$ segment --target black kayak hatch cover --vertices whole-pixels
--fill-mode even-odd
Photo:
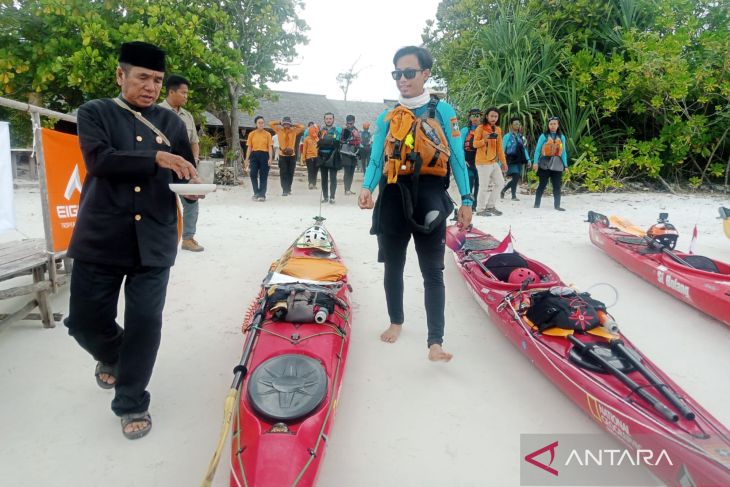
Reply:
[[[254,410],[261,415],[275,421],[295,421],[311,413],[323,402],[327,394],[328,380],[324,367],[319,361],[308,356],[297,354],[286,354],[270,358],[256,367],[251,376],[248,384],[247,393],[248,399]]]

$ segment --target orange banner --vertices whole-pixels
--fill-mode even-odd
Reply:
[[[65,251],[68,247],[76,220],[81,190],[86,171],[77,136],[42,128],[42,140],[44,157],[51,228],[54,251],[58,252]]]

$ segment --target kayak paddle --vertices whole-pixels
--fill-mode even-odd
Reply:
[[[218,443],[201,486],[204,487],[210,487],[212,483],[228,434],[231,428],[232,417],[239,389],[248,372],[247,366],[258,331],[258,327],[263,320],[266,298],[264,295],[261,299],[261,307],[256,313],[251,323],[240,362],[234,369],[234,378],[224,403],[224,418],[221,432]]]

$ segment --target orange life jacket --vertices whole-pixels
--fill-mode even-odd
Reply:
[[[436,106],[439,98],[432,97],[423,116],[417,118],[412,111],[402,106],[397,106],[386,115],[385,120],[390,123],[389,130],[386,136],[383,172],[387,177],[388,184],[396,183],[399,175],[430,175],[444,177],[448,174],[448,162],[451,152],[448,140],[440,124],[435,117]]]
[[[556,156],[560,157],[562,155],[563,149],[561,137],[557,136],[554,138],[550,135],[546,136],[546,141],[542,147],[542,155],[549,157]]]

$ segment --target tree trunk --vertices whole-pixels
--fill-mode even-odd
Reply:
[[[657,175],[657,177],[658,179],[669,192],[674,195],[678,195],[677,194],[667,182],[659,175]]]
[[[230,148],[236,153],[235,161],[242,161],[243,158],[241,154],[240,137],[238,114],[239,94],[239,90],[237,86],[235,87],[229,85],[229,97],[231,105],[228,122],[231,132],[231,143]]]
[[[227,110],[221,109],[215,106],[207,106],[207,110],[220,120],[223,126],[224,135],[226,146],[230,148],[231,139],[232,135],[231,133],[232,131],[230,121],[230,115]]]

